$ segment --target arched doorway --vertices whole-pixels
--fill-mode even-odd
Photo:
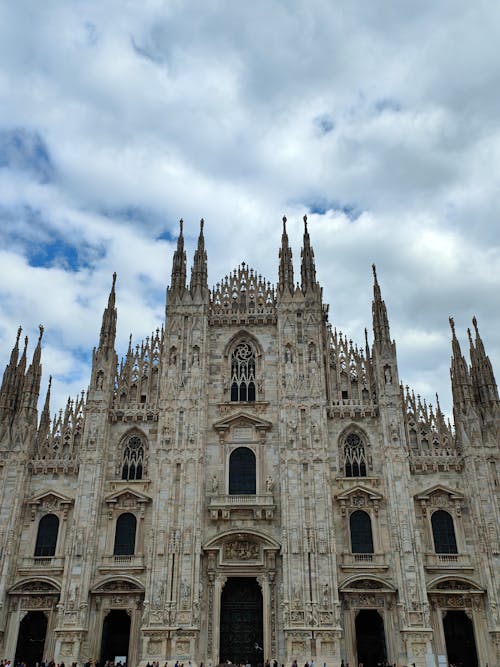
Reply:
[[[44,649],[47,627],[47,616],[41,611],[29,611],[23,619],[20,624],[15,656],[14,665],[24,661],[30,667],[42,661]]]
[[[104,620],[102,636],[100,657],[101,665],[110,660],[114,661],[116,656],[126,656],[128,663],[128,658],[130,634],[130,618],[125,610],[111,610]]]
[[[237,665],[242,661],[249,663],[254,667],[264,662],[263,649],[263,604],[261,590],[255,578],[235,577],[228,579],[222,592],[221,603],[219,662],[224,662],[228,660]]]
[[[466,667],[478,667],[478,661],[472,620],[468,617],[464,611],[454,610],[448,610],[443,617],[443,625],[447,650],[448,662]]]
[[[363,663],[363,667],[377,667],[377,665],[385,663],[387,656],[385,636],[383,619],[376,610],[361,610],[357,615],[355,620],[356,638],[356,646],[358,663]]]

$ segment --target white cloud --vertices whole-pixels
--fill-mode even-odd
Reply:
[[[178,217],[185,217],[188,254],[192,259],[199,218],[204,216],[211,285],[244,260],[275,282],[282,213],[287,213],[297,276],[303,213],[311,208],[310,229],[326,301],[331,304],[331,321],[360,343],[371,316],[371,263],[375,261],[398,347],[401,377],[431,396],[437,389],[447,410],[450,403],[448,372],[448,314],[454,314],[462,338],[474,312],[497,370],[500,365],[498,297],[500,250],[499,234],[500,80],[500,6],[492,0],[409,4],[350,2],[237,3],[143,2],[34,3],[26,0],[0,6],[0,97],[0,131],[27,133],[23,153],[6,155],[0,178],[1,256],[0,273],[2,358],[7,358],[19,321],[34,331],[40,320],[46,325],[46,363],[57,376],[55,405],[64,392],[64,377],[72,394],[89,369],[81,354],[95,344],[113,270],[118,272],[119,348],[124,351],[130,330],[140,339],[161,323],[173,244],[155,238],[176,233]],[[44,183],[32,165],[39,137],[51,163]],[[35,250],[42,252],[52,243],[66,248],[42,266],[32,266]]]

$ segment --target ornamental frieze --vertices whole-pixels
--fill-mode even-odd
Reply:
[[[260,554],[259,545],[253,542],[242,540],[235,540],[235,541],[224,543],[223,555],[225,560],[235,560],[240,561],[257,560]]]

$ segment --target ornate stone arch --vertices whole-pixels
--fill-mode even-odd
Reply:
[[[262,401],[264,397],[263,368],[264,350],[256,337],[245,329],[240,329],[226,344],[223,352],[224,360],[222,369],[223,375],[224,399],[234,402],[249,402]]]
[[[478,593],[485,593],[484,589],[475,581],[469,577],[446,574],[436,577],[430,581],[427,586],[428,593],[441,592],[444,590],[454,590]]]
[[[396,594],[397,590],[396,587],[389,581],[379,576],[364,573],[362,574],[353,575],[345,579],[339,587],[339,592],[344,593],[354,591],[377,591]]]
[[[127,593],[144,594],[145,590],[141,581],[133,577],[126,575],[120,575],[119,577],[113,576],[109,576],[96,583],[91,589],[91,594],[113,594],[117,592]]]
[[[373,468],[371,450],[371,445],[370,440],[366,432],[356,424],[352,423],[343,429],[338,438],[339,456],[343,476],[350,477],[364,477],[369,476]]]
[[[427,591],[431,607],[434,609],[442,609],[444,614],[448,610],[463,610],[471,619],[473,610],[478,610],[483,609],[485,600],[485,590],[476,582],[468,577],[453,575],[443,575],[430,581],[427,587]]]
[[[61,590],[58,582],[46,576],[41,576],[37,577],[31,577],[16,583],[9,591],[10,600],[9,607],[10,611],[14,611],[19,608],[25,613],[33,610],[42,611],[46,615],[55,610],[60,596]]]
[[[140,480],[147,476],[148,468],[148,458],[149,443],[147,435],[138,427],[134,426],[125,433],[120,439],[117,454],[116,475],[120,478],[129,481]]]

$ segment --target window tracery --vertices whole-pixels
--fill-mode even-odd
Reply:
[[[343,447],[345,470],[345,477],[365,477],[367,474],[367,462],[366,451],[364,443],[360,436],[356,433],[349,433],[345,438]]]
[[[142,479],[144,467],[144,460],[145,448],[143,440],[137,435],[135,434],[130,437],[126,441],[123,453],[122,469],[121,480],[138,480]]]
[[[231,402],[254,402],[256,399],[256,382],[255,378],[256,366],[256,358],[254,349],[248,342],[242,341],[236,345],[231,356]]]

